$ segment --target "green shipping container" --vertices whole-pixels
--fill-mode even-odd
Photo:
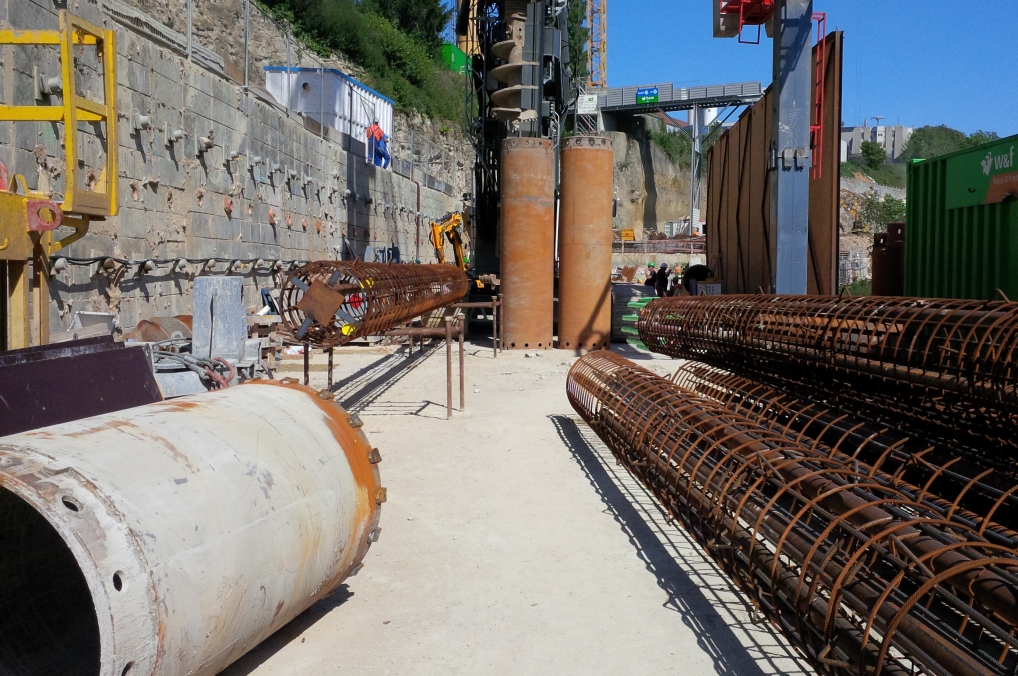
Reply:
[[[914,161],[908,166],[906,219],[904,292],[906,296],[987,300],[999,297],[998,289],[1012,300],[1018,300],[1018,154],[1018,135],[931,159]]]
[[[449,43],[445,43],[442,47],[442,52],[443,60],[448,68],[454,72],[465,75],[468,61],[466,53],[453,44]]]

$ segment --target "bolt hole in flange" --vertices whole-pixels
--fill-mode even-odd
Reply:
[[[78,501],[69,497],[65,496],[61,498],[62,505],[70,511],[77,513],[82,511],[82,507]]]
[[[123,590],[123,578],[121,573],[117,571],[113,576],[112,580],[115,590],[119,592]]]
[[[59,533],[42,514],[11,491],[0,487],[0,592],[0,674],[94,676],[100,672],[100,637],[98,620],[88,584],[71,551]]]
[[[121,676],[128,676],[128,675],[131,671],[135,663],[131,662],[130,662],[125,665],[125,666],[121,673]]]

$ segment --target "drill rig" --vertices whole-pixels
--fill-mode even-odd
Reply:
[[[475,189],[472,204],[474,267],[478,273],[500,273],[499,250],[500,152],[502,140],[510,136],[519,136],[557,139],[567,109],[575,96],[566,66],[568,59],[566,0],[459,0],[456,26],[459,47],[468,55],[467,84],[467,132],[475,151]]]

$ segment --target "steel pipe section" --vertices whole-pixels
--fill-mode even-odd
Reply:
[[[847,398],[876,415],[886,410],[917,434],[980,448],[995,446],[1011,453],[1018,452],[1018,440],[1013,432],[1018,422],[1018,303],[912,298],[742,295],[656,299],[642,311],[638,325],[642,341],[653,351],[761,375],[769,374]]]
[[[468,293],[469,283],[465,273],[453,265],[397,265],[335,261],[319,261],[306,264],[289,275],[282,286],[279,311],[284,322],[297,341],[307,341],[315,348],[327,348],[342,345],[360,337],[377,334],[409,321],[416,317],[459,301]]]
[[[554,285],[554,174],[555,158],[553,142],[548,139],[514,137],[503,140],[501,159],[501,186],[500,243],[503,337],[505,349],[549,349],[553,347]]]
[[[580,358],[569,372],[566,391],[572,405],[623,464],[653,492],[662,504],[702,545],[752,601],[810,660],[821,674],[895,674],[980,675],[1012,673],[1018,664],[1018,641],[1012,636],[1018,621],[1018,555],[1013,549],[988,542],[977,530],[948,519],[902,492],[873,479],[869,466],[841,462],[672,383],[612,353],[600,350]]]
[[[361,422],[334,403],[328,393],[318,393],[286,380],[251,384],[145,406],[0,438],[0,673],[28,676],[107,676],[210,675],[218,673],[355,573],[378,532],[379,505],[384,499],[376,463],[379,459],[360,430]]]
[[[713,400],[763,426],[783,434],[815,450],[848,463],[860,461],[871,467],[875,479],[907,493],[911,499],[922,502],[943,516],[977,528],[991,541],[1018,550],[1018,534],[1013,530],[1018,523],[1018,484],[993,468],[984,467],[985,456],[965,457],[956,449],[930,444],[888,427],[874,424],[851,412],[832,407],[821,401],[800,399],[786,392],[699,362],[688,361],[674,373],[672,381],[680,387]]]
[[[573,137],[562,141],[561,160],[561,193],[559,237],[558,348],[572,350],[587,350],[608,349],[611,341],[612,204],[613,200],[614,158],[612,140],[604,137]]]

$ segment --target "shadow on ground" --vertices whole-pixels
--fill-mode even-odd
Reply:
[[[320,600],[280,629],[222,672],[219,676],[247,676],[336,608],[354,596],[346,584],[342,584],[331,594]]]
[[[810,675],[814,673],[805,661],[791,648],[777,641],[768,624],[740,621],[730,612],[721,613],[717,608],[726,606],[740,613],[756,617],[755,611],[742,599],[741,594],[716,566],[699,555],[699,547],[675,526],[649,493],[622,467],[618,465],[610,451],[583,422],[570,416],[552,415],[550,419],[562,441],[575,458],[586,476],[647,567],[667,597],[663,605],[681,614],[683,622],[695,634],[698,645],[713,661],[715,673],[724,676]],[[750,646],[736,635],[736,631],[749,639]]]

